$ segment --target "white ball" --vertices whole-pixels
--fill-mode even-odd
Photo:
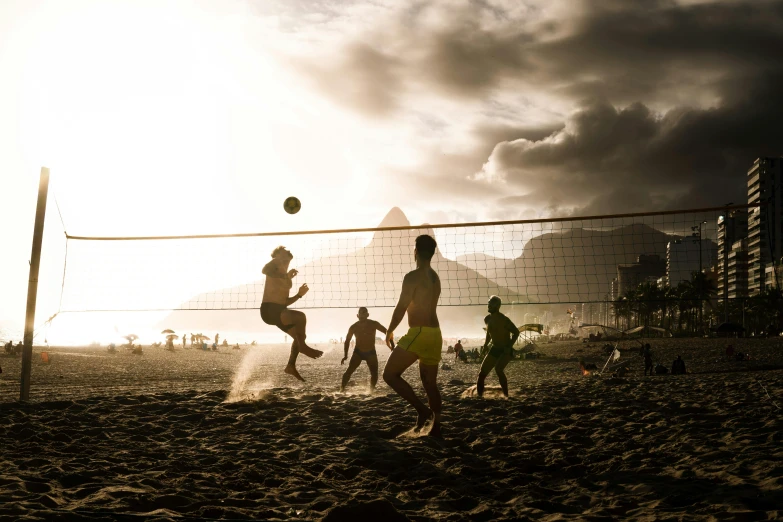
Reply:
[[[297,198],[292,196],[287,198],[284,203],[284,209],[287,213],[292,214],[296,214],[301,208],[301,201]]]

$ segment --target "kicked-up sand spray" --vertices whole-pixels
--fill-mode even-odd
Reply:
[[[256,349],[249,349],[245,354],[236,371],[232,380],[231,388],[228,396],[225,401],[227,403],[237,402],[247,400],[256,400],[263,397],[271,386],[272,383],[268,382],[252,381],[253,371],[258,367],[262,359],[263,351]]]

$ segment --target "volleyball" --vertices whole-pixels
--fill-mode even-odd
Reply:
[[[301,208],[301,204],[299,199],[295,197],[288,197],[284,202],[284,209],[287,213],[292,214],[296,214]]]

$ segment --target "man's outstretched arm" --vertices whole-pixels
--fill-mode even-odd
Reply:
[[[515,345],[516,342],[520,335],[520,331],[519,330],[510,319],[508,319],[509,329],[512,334],[511,345]]]
[[[375,326],[376,330],[380,331],[385,334],[387,333],[387,329],[380,323],[376,321],[375,322]]]
[[[345,340],[344,347],[344,356],[342,360],[341,359],[341,363],[342,365],[347,358],[350,345],[350,343],[354,334],[353,333],[353,324],[349,329]]]

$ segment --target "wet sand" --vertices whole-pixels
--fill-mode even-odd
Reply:
[[[723,355],[725,341],[707,340],[652,340],[654,357],[668,366],[679,352],[691,375],[644,377],[637,352],[623,349],[621,360],[632,360],[631,372],[622,380],[600,375],[582,376],[577,366],[578,357],[602,366],[606,359],[599,344],[558,343],[539,346],[542,359],[514,361],[508,366],[511,399],[460,398],[475,381],[478,365],[457,363],[444,353],[449,368],[438,375],[444,402],[444,440],[409,435],[416,416],[382,381],[372,395],[367,388],[368,372],[364,365],[354,375],[346,394],[339,394],[341,346],[317,361],[301,358],[300,371],[309,382],[302,384],[280,373],[286,357],[285,347],[256,347],[216,352],[147,350],[143,357],[94,349],[50,349],[51,363],[45,366],[36,352],[33,367],[33,404],[17,404],[19,359],[0,358],[4,373],[0,376],[0,520],[111,520],[125,513],[129,520],[238,519],[287,520],[658,520],[765,520],[783,517],[783,421],[783,351],[778,340],[742,341],[733,344],[751,355],[751,361],[728,361]],[[404,375],[423,397],[415,367]],[[389,352],[378,346],[381,371]],[[498,384],[493,374],[487,385]]]

